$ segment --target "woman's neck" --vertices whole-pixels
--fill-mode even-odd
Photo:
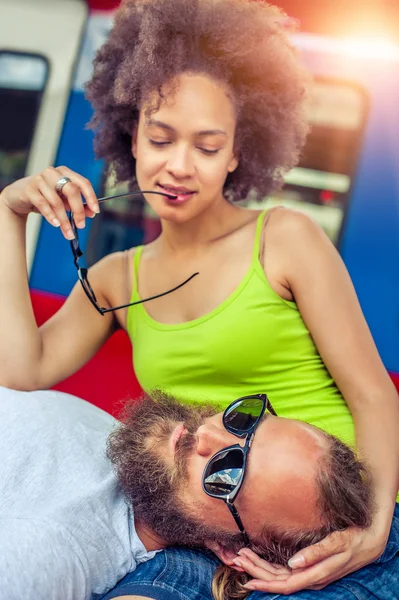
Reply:
[[[216,202],[210,207],[191,220],[181,223],[162,220],[162,233],[157,241],[163,252],[194,252],[221,238],[234,229],[239,226],[243,216],[244,210],[222,198],[220,201]]]

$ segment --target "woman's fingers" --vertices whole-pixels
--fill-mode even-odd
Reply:
[[[252,561],[257,566],[267,565],[267,569],[271,572],[278,574],[284,574],[288,575],[291,573],[291,569],[283,566],[268,562],[261,558],[254,552],[248,548],[242,548],[238,553],[240,557],[243,556]]]
[[[31,212],[39,212],[53,226],[60,227],[65,237],[70,240],[74,237],[73,231],[66,211],[72,211],[75,224],[81,228],[85,226],[85,216],[93,217],[100,210],[96,195],[89,181],[79,174],[64,166],[55,168],[50,166],[38,174],[20,179],[6,187],[2,192],[2,198],[7,206],[18,215],[27,215]],[[68,177],[70,181],[63,186],[60,193],[57,189],[57,183],[63,177]]]
[[[86,217],[93,218],[94,218],[97,213],[96,213],[93,211],[86,205],[85,208],[84,207]]]
[[[243,573],[246,571],[241,567],[237,567],[239,566],[232,565],[231,568],[238,572]]]
[[[26,192],[29,196],[29,198],[33,208],[33,211],[42,214],[45,219],[52,225],[56,227],[60,227],[60,222],[56,214],[52,208],[49,204],[47,200],[40,191],[34,187],[31,188],[27,187]]]
[[[338,554],[316,565],[305,569],[292,571],[290,576],[285,579],[269,578],[256,576],[244,586],[248,589],[253,590],[276,594],[286,595],[290,595],[305,589],[321,589],[333,581],[341,578],[350,572],[346,565],[342,565],[342,560]]]
[[[66,239],[70,240],[74,238],[74,234],[67,211],[71,211],[76,227],[81,228],[85,227],[85,219],[86,215],[91,217],[99,211],[97,199],[90,182],[79,174],[74,172],[67,167],[49,167],[35,177],[35,181],[38,188],[43,197],[48,203],[55,216],[53,224],[59,222],[63,234]],[[66,177],[71,180],[64,184],[60,191],[57,190],[57,183],[62,177]],[[44,203],[37,207],[43,215]],[[87,203],[84,205],[83,197]],[[46,210],[48,213],[48,206]]]
[[[317,543],[314,544],[303,549],[294,555],[289,561],[289,565],[293,569],[308,567],[316,564],[336,554],[338,554],[344,551],[348,543],[353,540],[355,529],[346,529],[348,530],[334,532]]]
[[[290,572],[280,572],[274,568],[272,564],[259,558],[259,562],[256,564],[247,558],[241,555],[233,561],[235,565],[243,568],[253,578],[269,582],[274,581],[283,581],[290,577]]]
[[[100,210],[96,195],[90,181],[81,175],[64,166],[57,169],[62,175],[68,177],[78,186],[80,191],[83,195],[89,208],[93,213],[98,214]]]
[[[40,212],[45,216],[45,210],[50,210],[55,214],[55,219],[52,224],[56,225],[55,221],[57,221],[65,238],[69,240],[73,239],[74,235],[71,226],[66,210],[69,210],[69,205],[66,206],[65,203],[57,193],[54,184],[54,179],[58,175],[55,173],[46,178],[41,174],[36,177],[38,188],[45,201],[39,208]]]
[[[79,186],[72,180],[69,182],[67,182],[57,194],[64,202],[64,206],[65,208],[65,201],[73,214],[73,218],[77,228],[81,229],[85,227],[85,210],[81,193]]]

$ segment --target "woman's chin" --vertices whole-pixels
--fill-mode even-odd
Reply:
[[[173,223],[177,223],[181,224],[189,221],[197,216],[199,211],[197,210],[193,210],[194,208],[187,205],[184,206],[180,205],[175,206],[171,205],[168,205],[160,207],[152,207],[158,218],[162,221]]]

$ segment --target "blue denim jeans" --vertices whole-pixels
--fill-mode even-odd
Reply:
[[[119,596],[130,595],[144,596],[156,600],[212,600],[211,584],[214,572],[219,562],[211,553],[179,548],[169,548],[157,554],[155,558],[141,565],[133,572],[120,581],[114,589],[104,596],[101,600],[110,600]],[[397,503],[388,543],[383,555],[376,562],[353,573],[319,591],[306,590],[287,596],[258,592],[254,592],[249,596],[248,600],[371,600],[399,600],[399,505]]]

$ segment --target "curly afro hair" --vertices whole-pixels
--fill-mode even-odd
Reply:
[[[266,3],[252,0],[125,0],[116,14],[115,22],[108,39],[95,58],[93,75],[86,87],[87,96],[94,108],[94,115],[89,126],[96,131],[95,148],[98,157],[104,158],[114,169],[117,181],[135,182],[135,162],[131,152],[131,137],[134,125],[138,120],[140,106],[152,91],[159,91],[159,104],[165,99],[164,83],[175,81],[179,74],[186,72],[205,74],[229,86],[237,109],[236,146],[239,152],[239,167],[226,178],[224,192],[229,199],[235,201],[244,199],[250,191],[263,198],[282,185],[284,175],[296,164],[308,130],[305,105],[308,76],[289,40],[285,15],[277,8]]]

